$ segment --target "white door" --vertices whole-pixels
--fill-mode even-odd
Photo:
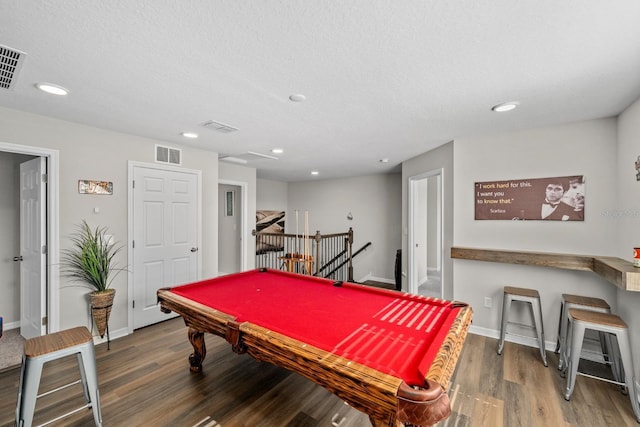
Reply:
[[[168,319],[167,315],[161,312],[157,304],[156,291],[162,287],[170,287],[198,280],[198,222],[199,214],[198,197],[199,176],[193,173],[138,166],[133,168],[133,289],[133,328],[138,328]]]
[[[20,256],[21,308],[20,321],[21,327],[20,334],[27,339],[46,334],[46,326],[43,320],[46,315],[46,199],[46,186],[44,177],[46,170],[46,160],[42,156],[20,164],[20,196],[21,202],[20,219]]]

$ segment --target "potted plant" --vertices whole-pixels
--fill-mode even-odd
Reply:
[[[92,315],[101,338],[104,337],[115,295],[115,289],[109,287],[117,274],[125,269],[118,266],[115,261],[115,257],[123,247],[111,241],[106,227],[97,227],[92,230],[84,219],[82,224],[78,226],[78,230],[70,236],[72,247],[61,251],[61,271],[63,275],[78,283],[91,289],[90,302]]]

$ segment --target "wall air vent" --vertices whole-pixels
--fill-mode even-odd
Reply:
[[[0,45],[0,88],[10,90],[14,89],[18,74],[22,66],[26,54],[24,53],[8,47]]]
[[[174,165],[181,165],[181,151],[182,150],[178,149],[159,145],[155,145],[155,162],[162,163]]]
[[[231,133],[237,131],[238,129],[234,127],[212,120],[210,120],[200,124],[202,126],[209,129],[222,133]]]

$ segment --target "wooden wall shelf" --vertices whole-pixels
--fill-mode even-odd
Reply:
[[[640,268],[634,267],[632,263],[619,258],[599,256],[554,253],[485,249],[458,247],[451,247],[451,258],[504,263],[539,266],[573,270],[590,271],[594,272],[621,289],[629,291],[640,291]]]

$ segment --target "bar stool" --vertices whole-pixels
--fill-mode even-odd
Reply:
[[[619,316],[609,313],[603,313],[573,308],[568,310],[569,321],[568,340],[570,340],[569,355],[567,368],[568,372],[565,399],[569,401],[575,385],[576,378],[578,374],[624,386],[628,389],[633,411],[640,424],[640,406],[636,389],[632,356],[627,325]],[[615,381],[579,372],[578,367],[584,335],[587,329],[614,335],[618,344],[612,347],[616,357],[611,358],[613,368],[624,381]]]
[[[76,384],[82,383],[87,404],[50,421],[46,424],[56,421],[91,406],[95,423],[98,427],[102,425],[93,339],[91,334],[85,326],[71,329],[25,340],[16,410],[16,427],[28,427],[32,425],[37,398],[59,391]],[[38,391],[43,365],[47,362],[68,356],[76,353],[81,379],[79,380],[38,395]]]
[[[548,366],[546,356],[544,334],[540,297],[538,290],[506,286],[505,285],[504,290],[500,337],[497,353],[501,355],[503,350],[506,332],[510,311],[511,303],[515,301],[520,302],[529,303],[533,314],[534,324],[531,328],[535,329],[544,366]]]
[[[569,294],[562,294],[561,306],[561,310],[559,322],[557,346],[555,352],[559,354],[559,363],[558,370],[562,370],[567,362],[566,354],[567,336],[567,328],[569,321],[568,314],[568,310],[572,308],[605,313],[611,313],[610,306],[605,300],[598,298]],[[604,333],[600,333],[600,341],[604,358],[608,363],[608,344]]]

